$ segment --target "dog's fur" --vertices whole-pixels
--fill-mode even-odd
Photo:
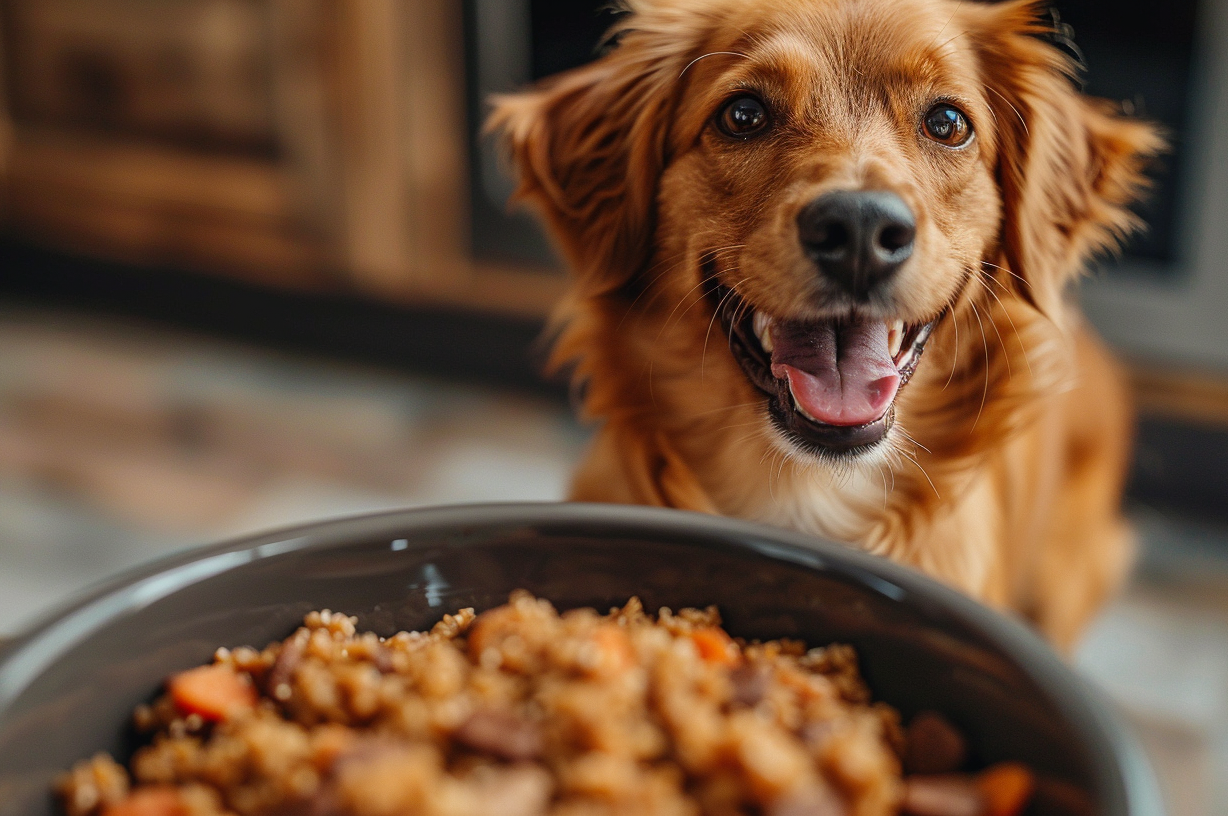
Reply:
[[[1127,208],[1141,187],[1144,161],[1163,147],[1155,130],[1076,93],[1068,58],[1046,40],[1043,10],[1035,0],[991,4],[933,0],[632,0],[609,53],[594,62],[497,101],[491,127],[503,133],[520,175],[519,197],[537,207],[574,272],[574,286],[559,315],[555,361],[573,366],[587,416],[603,423],[572,488],[575,499],[660,505],[740,516],[827,536],[909,564],[981,599],[1029,616],[1056,643],[1067,646],[1128,568],[1130,545],[1118,506],[1130,435],[1130,411],[1118,373],[1063,293],[1092,254],[1112,248],[1136,223]],[[817,195],[836,189],[887,189],[900,195],[917,215],[916,251],[883,295],[862,310],[915,323],[942,315],[915,374],[896,399],[893,427],[876,446],[831,454],[790,440],[768,417],[767,397],[753,386],[729,348],[711,283],[729,287],[746,307],[793,319],[830,317],[836,307],[798,244],[796,214]],[[729,139],[712,124],[724,101],[748,89],[764,99],[773,117],[767,134],[743,141]],[[957,101],[976,131],[968,147],[956,151],[926,140],[918,121],[938,98]]]

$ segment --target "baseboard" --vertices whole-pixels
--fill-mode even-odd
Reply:
[[[403,371],[460,380],[471,380],[566,399],[566,385],[542,377],[544,350],[539,341],[543,326],[541,320],[431,305],[397,305],[354,294],[309,292],[269,287],[177,269],[143,268],[45,250],[19,241],[0,239],[0,299],[88,311],[174,326],[287,351],[371,364]]]

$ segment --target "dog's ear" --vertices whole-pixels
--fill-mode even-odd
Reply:
[[[599,60],[546,81],[522,93],[497,97],[486,129],[503,135],[520,178],[516,198],[537,207],[587,295],[614,291],[633,277],[647,262],[654,228],[657,182],[666,162],[666,142],[684,58],[689,45],[683,31],[667,38],[648,27],[641,28],[638,14],[635,28],[624,31],[616,48]]]
[[[989,104],[996,123],[997,176],[1003,200],[1002,252],[1018,293],[1047,315],[1056,316],[1065,286],[1095,253],[1115,250],[1122,238],[1142,225],[1129,209],[1146,185],[1144,170],[1149,160],[1164,148],[1164,140],[1154,126],[1116,114],[1107,102],[1082,96],[1073,85],[1075,63],[1050,42],[1054,25],[1041,14],[1048,4],[1042,0],[1014,0],[990,5],[970,4],[964,9],[973,19],[968,28],[978,49]]]

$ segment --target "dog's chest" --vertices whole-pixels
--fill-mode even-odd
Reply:
[[[750,486],[737,497],[732,497],[727,510],[729,514],[869,549],[876,539],[889,505],[889,489],[878,478],[861,474],[850,474],[843,476],[802,473],[778,474],[767,484]]]

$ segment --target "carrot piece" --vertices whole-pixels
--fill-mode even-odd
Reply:
[[[102,812],[102,816],[186,816],[187,809],[175,788],[167,786],[136,788],[124,799],[110,805]]]
[[[1005,762],[993,766],[981,772],[977,777],[977,783],[986,804],[985,816],[1018,816],[1027,805],[1035,789],[1036,782],[1034,774],[1022,764],[1013,762]]]
[[[737,647],[733,641],[722,629],[712,627],[694,630],[690,635],[701,657],[708,662],[731,666],[739,663],[739,655]]]
[[[175,705],[183,714],[196,714],[209,721],[222,721],[255,708],[258,700],[258,693],[248,678],[223,665],[212,665],[195,668],[172,676],[168,682],[168,690]]]

